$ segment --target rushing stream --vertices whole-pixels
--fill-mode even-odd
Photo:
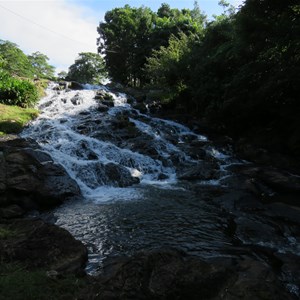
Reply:
[[[97,273],[106,258],[117,255],[132,254],[141,249],[168,246],[179,248],[189,253],[204,258],[236,255],[244,250],[240,245],[267,246],[282,252],[289,251],[299,256],[299,244],[295,235],[290,228],[273,224],[270,220],[261,219],[255,216],[244,215],[237,218],[239,229],[238,233],[239,247],[236,246],[237,238],[231,234],[234,226],[231,214],[211,198],[222,198],[222,190],[230,181],[231,174],[228,166],[242,163],[227,153],[218,151],[206,138],[175,122],[152,117],[133,108],[135,103],[127,104],[127,95],[111,92],[105,87],[86,86],[84,90],[77,91],[65,89],[61,90],[54,83],[47,89],[47,96],[40,101],[41,115],[23,132],[23,136],[35,139],[45,151],[51,155],[54,161],[63,165],[72,178],[76,179],[84,198],[67,202],[52,212],[56,224],[65,228],[87,245],[89,252],[88,272]],[[264,235],[252,237],[244,226],[254,220],[263,227]],[[282,232],[278,233],[279,227]]]

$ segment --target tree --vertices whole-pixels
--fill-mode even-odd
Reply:
[[[182,84],[184,76],[183,75],[183,70],[187,67],[185,59],[191,52],[191,42],[193,39],[191,36],[189,37],[182,32],[178,37],[172,35],[169,40],[169,44],[167,47],[161,46],[159,50],[155,50],[152,55],[152,56],[147,59],[147,63],[145,68],[149,77],[151,78],[152,82],[161,87],[174,87],[178,84]]]
[[[74,64],[69,67],[69,70],[67,75],[67,79],[77,81],[81,83],[99,84],[102,79],[106,77],[106,73],[104,60],[99,54],[88,52],[79,53],[79,57],[76,59]]]
[[[99,53],[105,53],[106,64],[110,75],[114,80],[123,84],[138,86],[143,80],[143,75],[141,74],[141,70],[145,62],[145,58],[151,50],[149,42],[149,38],[152,29],[154,16],[150,9],[144,7],[138,8],[131,8],[128,4],[123,8],[117,8],[107,12],[105,15],[105,22],[101,22],[97,29],[100,36],[98,40],[98,49]]]
[[[36,52],[28,56],[28,58],[34,70],[33,72],[35,77],[38,78],[45,78],[50,79],[54,77],[54,73],[55,69],[54,67],[48,64],[48,62],[49,58],[45,55],[39,52]]]
[[[66,71],[60,71],[57,75],[59,80],[65,80],[67,76],[68,75]]]
[[[34,71],[32,66],[28,58],[23,52],[23,51],[19,49],[17,45],[9,41],[0,40],[0,55],[2,58],[2,69],[7,71],[10,75],[29,78],[33,78]]]
[[[153,51],[157,50],[162,46],[167,47],[169,39],[171,35],[178,36],[183,32],[187,35],[199,33],[203,30],[204,16],[199,23],[199,13],[196,17],[196,11],[192,13],[190,10],[185,10],[171,9],[168,4],[162,4],[157,13],[152,12],[149,8],[144,7],[136,8],[131,8],[128,4],[121,8],[117,8],[107,12],[105,15],[105,21],[100,23],[97,29],[100,36],[98,39],[98,52],[105,54],[106,63],[109,73],[112,79],[123,84],[135,86],[142,86],[148,83],[146,74],[144,68],[148,57],[150,57]]]

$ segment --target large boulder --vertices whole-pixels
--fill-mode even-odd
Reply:
[[[272,299],[276,300],[283,299],[293,299],[276,277],[272,269],[263,263],[247,257],[236,259],[215,259],[207,262],[195,257],[191,257],[187,256],[183,253],[173,249],[160,249],[152,251],[144,251],[137,254],[130,258],[117,258],[107,263],[104,267],[104,274],[99,277],[95,289],[95,293],[99,295],[97,299],[177,299],[188,300],[197,299],[213,300],[222,299],[234,300],[241,299]]]
[[[47,153],[43,152],[33,140],[18,139],[7,141],[0,141],[0,206],[5,206],[17,204],[25,209],[42,208],[47,208],[59,204],[68,197],[80,195],[80,190],[77,184],[68,174],[62,166],[54,163],[52,159]]]
[[[54,225],[48,224],[40,220],[34,220],[18,219],[8,223],[4,223],[0,224],[0,249],[1,263],[10,263],[8,262],[21,263],[26,269],[37,269],[54,270],[60,273],[83,273],[85,264],[87,259],[87,251],[85,246],[80,242],[74,239],[70,233],[64,229]]]

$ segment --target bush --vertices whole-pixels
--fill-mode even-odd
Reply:
[[[24,80],[12,77],[6,72],[0,70],[0,103],[10,105],[16,105],[22,107],[33,107],[38,100],[38,92],[36,86],[28,80]]]

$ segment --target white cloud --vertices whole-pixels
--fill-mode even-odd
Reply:
[[[93,11],[65,0],[58,0],[54,1],[40,0],[32,1],[21,0],[17,1],[0,1],[0,18],[1,22],[0,33],[0,38],[14,42],[27,54],[39,51],[47,55],[50,59],[50,63],[57,67],[57,71],[66,70],[74,61],[80,52],[96,52],[97,27],[100,20],[103,18],[104,12],[100,14],[96,17]]]

